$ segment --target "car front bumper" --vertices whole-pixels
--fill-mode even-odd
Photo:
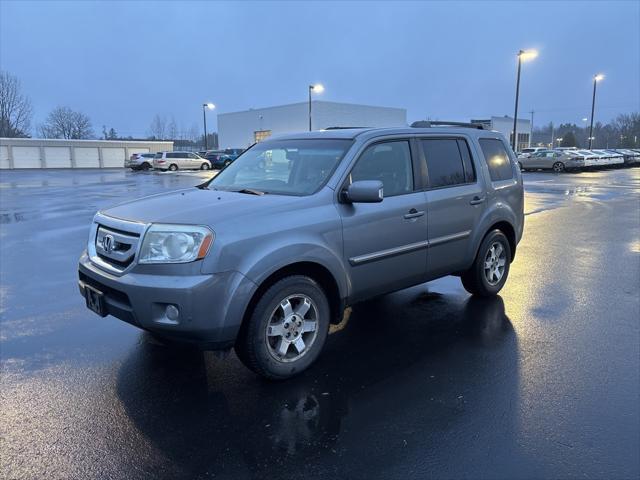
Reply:
[[[157,275],[129,272],[121,276],[112,275],[93,265],[86,252],[80,257],[78,286],[81,294],[84,298],[87,285],[102,293],[105,313],[164,337],[196,343],[211,349],[224,349],[233,345],[241,324],[245,309],[255,289],[255,284],[240,273],[232,271],[208,275]],[[170,320],[165,313],[168,305],[174,305],[180,313],[177,320]]]

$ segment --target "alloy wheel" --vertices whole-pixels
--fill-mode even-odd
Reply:
[[[494,286],[498,284],[504,275],[506,263],[506,251],[501,242],[493,242],[491,245],[485,257],[484,264],[484,272],[485,278],[490,285]]]
[[[318,326],[318,310],[311,298],[303,294],[295,294],[284,298],[273,311],[266,326],[266,338],[267,348],[272,357],[281,362],[292,362],[298,360],[310,350],[317,336]]]

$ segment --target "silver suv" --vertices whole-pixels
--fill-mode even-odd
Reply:
[[[218,175],[198,187],[147,197],[96,213],[87,248],[79,260],[79,287],[89,309],[104,317],[109,314],[165,338],[191,341],[212,350],[234,347],[240,359],[253,371],[269,378],[285,378],[303,371],[319,357],[331,324],[340,322],[347,305],[448,275],[458,275],[467,291],[480,296],[496,295],[505,283],[523,231],[523,185],[513,152],[499,133],[470,127],[435,127],[423,121],[424,128],[337,129],[281,136],[254,145]]]

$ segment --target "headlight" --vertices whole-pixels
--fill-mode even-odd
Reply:
[[[206,227],[201,226],[152,224],[147,230],[144,237],[139,257],[139,263],[143,264],[166,263],[185,263],[204,258],[214,238],[213,232]]]

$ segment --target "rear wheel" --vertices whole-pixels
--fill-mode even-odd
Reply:
[[[470,269],[461,276],[462,284],[467,291],[472,294],[485,297],[496,295],[503,287],[507,279],[509,271],[511,258],[511,249],[507,238],[500,230],[496,229],[488,233],[481,244],[473,264]]]
[[[201,167],[199,168],[202,170],[208,170],[210,169],[210,165],[207,163],[202,163]]]
[[[525,171],[525,170],[521,162],[518,162],[518,165],[521,171]]]
[[[328,333],[330,314],[329,303],[323,290],[313,279],[299,274],[282,279],[270,287],[260,298],[247,322],[242,327],[235,349],[240,360],[251,370],[269,379],[285,379],[297,374],[309,367],[317,358],[325,342]]]
[[[561,162],[557,162],[553,164],[553,171],[557,173],[560,173],[565,171],[565,165]]]
[[[169,170],[172,171],[176,171],[178,170],[178,166],[176,164],[172,164],[169,166]]]
[[[150,170],[151,166],[149,163],[145,162],[141,165],[141,169],[144,171]]]

